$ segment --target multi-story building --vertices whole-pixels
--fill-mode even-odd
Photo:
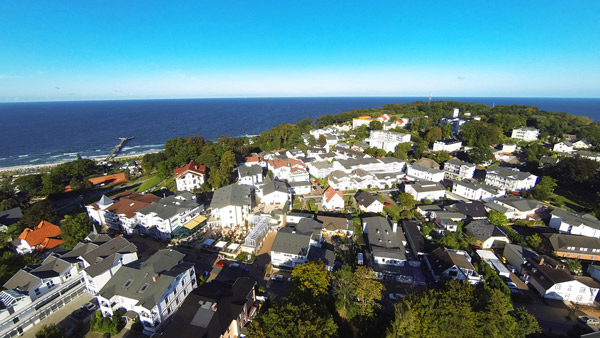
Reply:
[[[524,191],[533,188],[536,184],[537,176],[526,172],[522,172],[515,168],[501,167],[497,166],[486,171],[485,183],[489,185],[503,189],[514,191]]]
[[[136,211],[140,210],[148,206],[153,202],[159,201],[161,197],[151,194],[139,194],[133,191],[129,190],[109,197],[102,196],[99,202],[86,206],[87,214],[102,226],[107,226],[113,229],[122,230],[128,230],[135,229],[139,223],[136,217]]]
[[[410,142],[411,138],[411,134],[405,134],[391,131],[373,130],[371,132],[370,137],[365,140],[370,146],[382,149],[388,152],[395,152],[397,144]]]
[[[500,189],[487,185],[478,183],[474,183],[463,181],[453,181],[452,190],[453,193],[466,198],[473,200],[482,200],[487,202],[503,196],[507,193],[504,189]]]
[[[263,174],[263,168],[258,165],[253,165],[249,166],[242,166],[238,167],[238,183],[243,185],[247,185],[255,187],[262,182],[264,177]]]
[[[182,191],[192,191],[195,189],[199,189],[201,185],[205,183],[206,179],[206,165],[200,165],[194,161],[190,161],[188,164],[183,167],[179,167],[174,169],[177,190]]]
[[[209,220],[209,224],[225,227],[234,227],[243,224],[244,221],[248,216],[253,205],[253,195],[250,187],[242,185],[233,184],[218,189],[214,192],[210,207],[212,220]]]
[[[138,313],[145,334],[150,335],[156,332],[181,306],[189,293],[197,287],[195,269],[192,263],[183,262],[184,254],[168,249],[164,249],[157,252],[144,261],[139,260],[123,266],[118,270],[100,291],[97,298],[102,316],[112,316],[115,310],[122,308],[127,311]]]
[[[600,239],[596,238],[577,235],[561,234],[543,234],[543,238],[546,246],[559,257],[578,259],[590,261],[600,261]]]
[[[441,182],[444,178],[445,172],[441,170],[432,168],[418,164],[414,163],[407,166],[407,175],[408,177],[435,182]]]
[[[549,226],[560,231],[562,233],[591,237],[600,238],[600,221],[595,217],[589,214],[577,214],[561,208],[557,208],[551,212],[551,218],[549,224]]]
[[[512,132],[511,138],[517,139],[525,141],[535,141],[539,139],[539,135],[540,133],[539,129],[537,129],[529,127],[520,127],[522,128],[513,129]]]
[[[435,200],[443,198],[446,194],[446,190],[441,184],[437,182],[425,181],[417,181],[419,182],[405,183],[404,186],[404,191],[412,195],[416,200],[421,201],[425,199]]]
[[[460,150],[462,146],[462,142],[455,139],[440,139],[442,140],[435,141],[433,145],[433,151],[440,151],[455,152]]]
[[[459,160],[455,158],[453,158],[444,163],[444,171],[446,172],[446,176],[451,179],[457,179],[455,178],[464,179],[469,179],[473,178],[475,171],[477,165]]]
[[[139,210],[135,213],[137,221],[138,233],[147,234],[159,239],[168,239],[172,238],[172,233],[202,212],[204,207],[195,202],[195,198],[190,192],[181,192],[175,195],[169,196],[152,203],[148,206]],[[136,229],[126,229],[127,233],[131,233],[136,232]]]

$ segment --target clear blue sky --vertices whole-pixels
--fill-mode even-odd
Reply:
[[[98,1],[36,1],[4,0],[0,3],[0,101],[207,97],[304,96],[427,96],[430,91],[439,96],[600,97],[600,1],[419,1],[415,0],[377,1],[144,1],[140,0]]]

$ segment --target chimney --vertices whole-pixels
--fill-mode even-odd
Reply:
[[[154,276],[152,280],[156,283],[158,281],[159,277],[158,273],[157,275]]]
[[[211,309],[212,311],[216,312],[217,310],[217,304],[216,302],[212,304]]]
[[[394,233],[397,232],[397,222],[394,222],[392,225],[392,229]]]
[[[544,260],[543,256],[540,260],[539,264],[542,265],[544,264]]]

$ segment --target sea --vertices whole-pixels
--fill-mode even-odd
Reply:
[[[427,101],[428,97],[332,97],[312,98],[237,98],[92,101],[0,103],[0,168],[56,163],[74,160],[78,154],[85,158],[103,158],[117,145],[119,137],[135,137],[125,144],[118,156],[148,153],[163,149],[165,141],[171,138],[200,135],[209,140],[213,140],[222,135],[234,137],[257,134],[280,123],[294,123],[306,118],[315,118],[327,114],[335,114],[359,108],[378,108],[390,103],[408,103],[418,101]],[[448,100],[495,105],[532,105],[548,111],[563,112],[590,117],[596,121],[600,121],[600,98],[547,98],[437,97],[433,100]]]

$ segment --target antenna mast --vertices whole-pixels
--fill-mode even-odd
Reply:
[[[429,105],[431,102],[432,97],[432,93],[430,90],[428,103]]]

